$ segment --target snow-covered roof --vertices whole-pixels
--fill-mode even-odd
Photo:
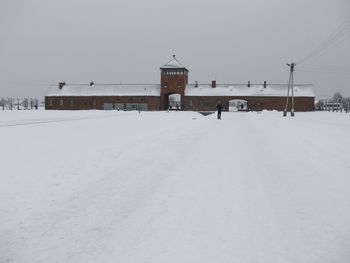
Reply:
[[[268,84],[265,89],[263,85],[252,85],[248,88],[246,84],[220,84],[216,85],[216,88],[212,88],[210,84],[198,84],[198,88],[193,84],[187,84],[185,91],[185,96],[260,96],[283,97],[287,95],[288,85],[286,84]],[[313,85],[309,84],[302,84],[298,85],[294,85],[294,97],[316,97],[313,89]]]
[[[56,85],[49,87],[46,96],[160,96],[160,90],[161,88],[159,84],[96,84],[91,86],[87,84],[74,85],[68,84],[61,89]],[[185,91],[185,96],[263,96],[282,97],[286,96],[288,85],[286,84],[268,84],[266,88],[262,85],[252,85],[248,88],[246,84],[217,84],[216,88],[212,88],[210,84],[198,84],[198,87],[195,87],[195,84],[187,84]],[[299,84],[294,86],[294,97],[315,97],[315,95],[312,84]]]
[[[58,85],[52,86],[48,89],[46,96],[160,96],[160,85],[158,84],[104,84],[96,84],[91,86],[87,84],[85,85],[72,85],[68,84],[64,85],[62,89],[59,88]]]
[[[176,68],[181,69],[185,69],[187,68],[176,59],[175,55],[173,55],[173,59],[171,60],[160,68],[163,69],[174,69]]]

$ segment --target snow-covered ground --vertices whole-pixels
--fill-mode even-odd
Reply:
[[[213,115],[205,116],[192,112],[132,112],[74,111],[5,111],[0,113],[0,262],[84,262],[121,262],[183,263],[206,262],[298,262],[307,263],[350,262],[350,114],[325,112],[297,113],[295,118],[283,118],[281,112],[245,113],[224,113],[220,122]]]

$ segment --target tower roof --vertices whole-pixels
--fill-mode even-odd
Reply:
[[[175,56],[176,55],[173,55],[173,59],[172,59],[167,63],[160,68],[163,69],[185,69],[187,70],[185,66],[178,61]]]

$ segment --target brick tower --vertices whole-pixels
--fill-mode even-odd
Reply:
[[[169,96],[173,94],[177,94],[181,95],[181,109],[184,109],[184,94],[186,86],[188,82],[188,71],[185,66],[180,63],[173,54],[173,59],[160,68],[161,72],[161,93],[160,110],[165,110],[169,108]]]

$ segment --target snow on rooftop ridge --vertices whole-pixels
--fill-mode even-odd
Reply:
[[[173,55],[173,59],[171,60],[160,68],[164,69],[163,68],[165,69],[168,68],[187,68],[176,59],[175,55]]]
[[[185,96],[244,96],[249,97],[249,96],[282,97],[287,96],[288,84],[268,84],[265,89],[263,84],[259,85],[252,84],[249,88],[246,84],[217,84],[216,88],[212,88],[210,84],[198,84],[197,88],[195,84],[187,84],[185,91]],[[294,87],[294,97],[315,97],[315,93],[312,84],[295,84]]]
[[[91,86],[88,84],[67,84],[61,89],[56,85],[49,87],[46,96],[160,96],[160,84],[95,84]]]
[[[51,86],[48,90],[46,96],[155,96],[159,97],[161,88],[159,84],[95,84],[91,86],[88,84],[66,84],[60,89],[58,85]],[[185,96],[258,96],[286,97],[288,86],[287,84],[268,84],[265,89],[263,84],[259,85],[253,84],[249,87],[245,84],[217,84],[216,88],[212,88],[210,84],[198,84],[197,88],[195,84],[187,84],[185,91]],[[294,97],[315,97],[315,93],[312,84],[296,84],[294,87]]]

